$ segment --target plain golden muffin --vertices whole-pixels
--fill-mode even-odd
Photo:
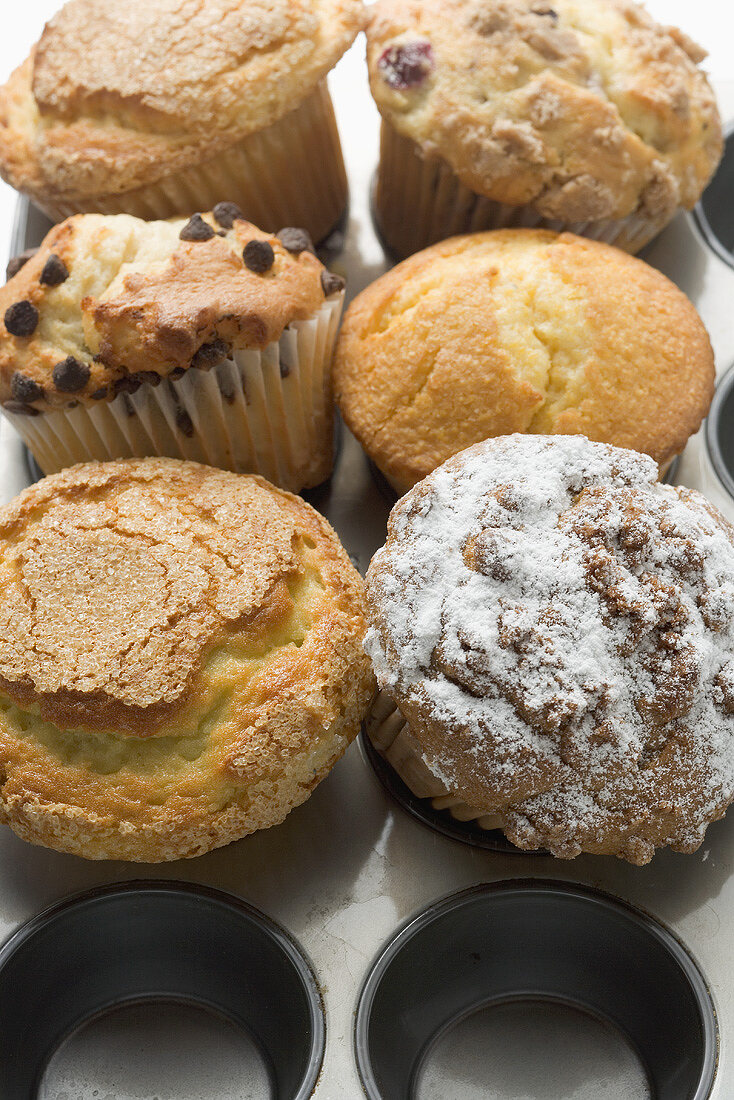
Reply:
[[[280,142],[297,167],[301,191],[312,181],[305,151],[312,147],[326,193],[332,186],[343,194],[330,196],[343,205],[346,197],[343,163],[325,77],[363,27],[362,0],[126,0],[112,5],[101,0],[70,0],[46,25],[40,39],[0,91],[0,171],[5,179],[57,218],[77,211],[124,212],[155,218],[209,208],[222,198],[251,199],[247,215],[274,232],[279,227],[262,219],[261,210],[292,214],[279,224],[292,224],[301,206],[298,191],[281,181],[280,191],[286,207],[267,197],[281,169]],[[302,139],[277,125],[301,109]],[[312,208],[313,217],[335,217],[329,200]],[[266,144],[239,145],[258,133],[266,136]],[[307,224],[316,238],[332,226]],[[228,181],[239,182],[243,193],[226,188]]]
[[[379,0],[370,10],[367,38],[371,89],[383,119],[383,144],[376,199],[379,219],[392,247],[403,255],[452,234],[513,224],[534,225],[541,219],[560,222],[549,227],[573,230],[636,251],[668,222],[679,207],[692,208],[713,173],[721,155],[722,131],[714,94],[700,65],[706,54],[680,30],[655,23],[641,5],[623,0],[559,0],[551,4],[527,0]],[[399,187],[411,190],[422,159],[427,176],[441,166],[432,201],[426,192],[412,210],[400,204]],[[487,207],[486,199],[523,211],[527,221],[511,222],[512,209]],[[468,190],[453,192],[452,179]],[[414,227],[401,230],[400,216]],[[446,195],[459,202],[454,210]]]
[[[644,451],[664,469],[698,428],[710,405],[714,383],[713,353],[705,328],[688,298],[657,270],[616,248],[570,235],[541,230],[504,230],[451,238],[408,259],[368,286],[348,308],[338,342],[335,364],[335,393],[345,421],[369,455],[398,491],[405,491],[455,453],[482,439],[517,432],[536,434],[583,434],[591,439]]]
[[[362,582],[330,526],[307,504],[259,479],[174,460],[148,459],[81,465],[43,480],[0,509],[0,819],[27,841],[90,858],[153,862],[195,856],[278,822],[307,798],[355,736],[373,688],[372,673],[362,647],[364,628]]]

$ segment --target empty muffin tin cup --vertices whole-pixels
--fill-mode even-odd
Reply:
[[[728,265],[734,267],[734,220],[731,197],[734,186],[734,129],[730,129],[725,138],[723,157],[715,174],[699,201],[694,208],[693,218],[707,245]]]
[[[717,385],[705,426],[705,439],[708,453],[716,474],[729,495],[734,499],[734,365],[723,376]]]
[[[15,1100],[34,1100],[47,1094],[45,1076],[50,1060],[86,1024],[124,1006],[175,1004],[208,1011],[242,1031],[257,1054],[259,1079],[266,1082],[266,1096],[280,1100],[304,1100],[312,1094],[323,1058],[325,1027],[321,997],[309,965],[289,936],[263,914],[236,898],[200,886],[165,882],[134,882],[97,889],[58,904],[21,927],[0,949],[0,1005],[4,1025],[0,1029],[0,1095]],[[124,1079],[115,1090],[125,1091]]]
[[[439,901],[410,921],[384,948],[371,969],[360,994],[356,1016],[355,1051],[363,1087],[369,1100],[422,1100],[426,1096],[505,1096],[493,1087],[496,1064],[481,1046],[470,1054],[489,1058],[485,1081],[475,1074],[474,1087],[466,1090],[466,1082],[444,1080],[438,1090],[424,1086],[426,1069],[451,1032],[482,1011],[535,1002],[576,1010],[618,1036],[640,1067],[644,1094],[659,1100],[702,1100],[710,1094],[717,1065],[718,1039],[716,1016],[706,983],[695,962],[676,938],[649,916],[610,896],[581,886],[535,879],[481,885]],[[568,1047],[555,1054],[563,1065],[574,1065],[576,1033],[570,1030]],[[562,1096],[549,1082],[540,1095]],[[462,1068],[470,1061],[465,1051]]]

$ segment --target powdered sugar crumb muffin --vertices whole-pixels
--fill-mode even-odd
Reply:
[[[545,848],[564,858],[587,852],[616,854],[636,863],[647,863],[659,845],[690,852],[700,845],[708,823],[722,816],[734,796],[734,530],[698,492],[658,484],[656,467],[646,456],[577,438],[511,436],[476,445],[445,463],[397,504],[391,516],[387,544],[374,558],[367,575],[371,625],[365,641],[381,687],[403,714],[420,760],[442,788],[500,825],[513,842],[524,849]]]

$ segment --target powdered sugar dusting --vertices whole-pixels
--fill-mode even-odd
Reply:
[[[392,512],[388,544],[374,558],[367,577],[372,623],[365,642],[382,688],[394,697],[422,745],[428,767],[472,805],[502,816],[507,835],[523,847],[547,847],[562,857],[589,851],[613,851],[636,862],[646,862],[660,844],[691,851],[700,844],[708,823],[722,814],[734,795],[734,551],[731,528],[698,493],[658,484],[656,465],[645,456],[574,437],[516,436],[480,443],[446,463],[400,501]]]

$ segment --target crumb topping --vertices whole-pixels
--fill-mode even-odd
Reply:
[[[656,466],[644,456],[577,438],[512,436],[474,446],[443,465],[398,503],[392,513],[387,546],[376,554],[367,577],[372,624],[365,642],[381,686],[394,697],[420,741],[429,767],[472,805],[501,814],[509,837],[524,847],[547,847],[557,855],[572,856],[583,850],[614,850],[636,862],[647,862],[658,844],[691,851],[701,843],[707,824],[722,814],[734,796],[734,531],[697,492],[658,484]]]
[[[370,11],[368,54],[372,91],[384,118],[425,156],[444,159],[466,186],[501,203],[531,204],[542,216],[570,223],[640,215],[662,222],[679,206],[692,207],[712,174],[722,153],[721,125],[713,93],[699,65],[703,53],[677,30],[658,25],[636,4],[622,0],[563,0],[551,5],[531,0],[379,0]]]

